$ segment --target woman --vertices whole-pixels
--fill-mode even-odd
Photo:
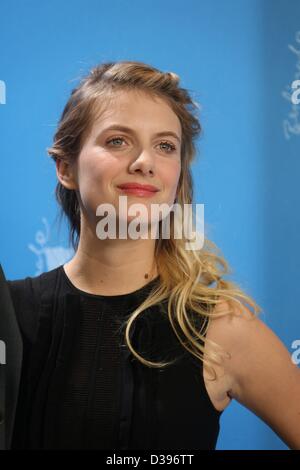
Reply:
[[[162,237],[161,230],[164,218],[141,220],[141,234],[148,235],[153,221],[160,229],[156,238],[143,236],[139,238],[103,236],[103,213],[97,209],[102,204],[109,204],[116,209],[116,222],[132,223],[132,213],[120,214],[121,196],[127,196],[128,209],[135,203],[142,203],[148,215],[154,204],[192,204],[193,192],[190,168],[196,153],[194,142],[202,130],[195,112],[196,104],[185,89],[181,88],[177,74],[162,72],[144,63],[124,61],[99,65],[73,90],[64,110],[49,153],[55,161],[58,181],[56,192],[57,199],[70,224],[70,238],[76,253],[68,263],[37,277],[9,282],[24,345],[22,376],[12,444],[12,448],[181,449],[214,449],[217,441],[220,415],[234,398],[263,419],[291,448],[300,449],[300,421],[299,417],[300,373],[280,339],[257,317],[260,307],[235,284],[224,279],[230,268],[214,245],[206,239],[203,247],[187,251],[185,235],[175,239],[173,228],[181,223],[172,212],[168,213],[170,224],[170,237]],[[148,188],[129,189],[130,184],[148,185]],[[244,303],[253,308],[254,314]]]

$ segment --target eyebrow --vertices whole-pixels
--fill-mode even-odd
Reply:
[[[114,124],[102,130],[101,134],[109,130],[117,130],[126,132],[130,134],[135,135],[136,134],[134,130],[126,126],[115,124]],[[163,131],[155,134],[154,135],[154,136],[159,137],[168,136],[172,136],[177,139],[180,144],[181,142],[181,141],[177,134],[175,132],[169,131]]]

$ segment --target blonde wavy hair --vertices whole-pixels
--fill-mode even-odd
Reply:
[[[167,314],[173,330],[184,348],[214,371],[214,380],[216,375],[211,363],[220,363],[218,354],[212,350],[204,355],[204,343],[208,340],[215,350],[221,350],[219,345],[205,337],[211,319],[233,313],[233,308],[216,312],[216,305],[226,301],[226,307],[245,302],[258,314],[261,310],[260,306],[235,283],[223,278],[232,271],[217,246],[205,237],[204,244],[201,249],[186,250],[187,240],[184,235],[180,238],[174,238],[174,217],[170,215],[170,238],[157,238],[155,244],[155,257],[160,280],[159,285],[153,289],[143,303],[131,313],[126,322],[125,334],[126,344],[134,356],[146,366],[164,368],[175,361],[153,362],[144,358],[133,348],[130,338],[130,328],[143,311],[155,305],[167,300]],[[188,90],[179,86],[180,77],[172,72],[163,72],[145,63],[134,61],[120,61],[98,64],[82,79],[77,87],[71,91],[71,95],[63,110],[53,141],[53,145],[46,150],[54,160],[60,159],[73,163],[79,155],[84,142],[94,123],[117,92],[135,90],[163,99],[179,118],[182,127],[181,172],[178,184],[176,202],[182,207],[193,202],[193,182],[191,172],[191,165],[196,155],[196,140],[203,131],[196,113],[200,106],[192,98]],[[80,235],[80,209],[75,190],[69,190],[58,181],[55,192],[57,201],[61,208],[60,216],[66,216],[70,227],[69,240],[76,252]]]

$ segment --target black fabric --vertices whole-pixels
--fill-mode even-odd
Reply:
[[[23,340],[23,363],[11,449],[199,449],[215,449],[219,430],[219,419],[222,412],[215,409],[207,393],[203,379],[202,362],[195,359],[180,343],[170,324],[163,304],[148,309],[132,324],[131,339],[134,347],[142,356],[152,361],[176,359],[174,364],[164,369],[151,368],[138,361],[125,344],[124,322],[155,286],[159,278],[154,279],[142,288],[128,294],[113,296],[104,296],[89,294],[78,289],[71,283],[62,266],[37,276],[8,282]]]
[[[15,416],[17,399],[17,391],[19,387],[22,363],[23,347],[21,334],[16,319],[14,307],[6,280],[4,272],[0,263],[0,339],[1,343],[0,360],[0,449],[3,450],[10,448],[13,429],[13,424]]]

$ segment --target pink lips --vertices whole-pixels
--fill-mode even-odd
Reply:
[[[136,196],[145,197],[150,197],[156,195],[154,194],[160,190],[154,186],[150,185],[144,185],[136,183],[125,183],[123,184],[118,186],[118,188],[122,190],[123,193],[127,194],[131,194]]]
[[[134,189],[138,190],[151,192],[155,192],[159,191],[158,188],[152,185],[147,185],[136,183],[125,183],[117,186],[121,189]]]

